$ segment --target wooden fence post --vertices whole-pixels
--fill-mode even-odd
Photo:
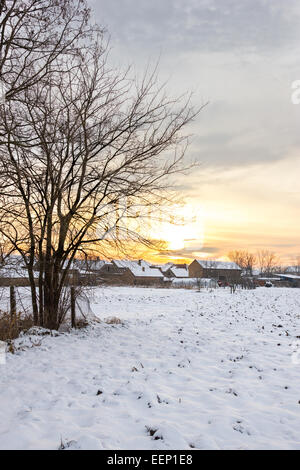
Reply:
[[[72,328],[76,328],[76,300],[75,293],[75,289],[73,286],[70,288],[71,292],[71,324]]]
[[[12,284],[10,287],[10,312],[11,316],[15,316],[16,314],[16,297],[15,288]]]

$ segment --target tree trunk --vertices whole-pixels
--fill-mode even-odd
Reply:
[[[37,296],[35,282],[34,275],[32,267],[28,268],[28,273],[31,291],[32,307],[34,324],[37,325],[39,324],[38,305],[37,304]]]
[[[16,315],[16,299],[15,288],[14,286],[10,286],[10,313],[12,317]]]
[[[70,290],[71,290],[71,324],[72,328],[76,328],[76,301],[75,292],[75,288],[72,286]]]

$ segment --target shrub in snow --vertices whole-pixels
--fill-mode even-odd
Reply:
[[[123,324],[123,322],[118,317],[112,316],[113,317],[108,317],[104,319],[104,322],[108,324]]]
[[[18,338],[22,331],[26,331],[32,327],[33,323],[33,319],[31,315],[24,315],[20,313],[17,313],[13,315],[9,313],[0,311],[0,341],[10,341],[14,339]]]

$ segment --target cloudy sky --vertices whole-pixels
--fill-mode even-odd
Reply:
[[[210,102],[192,126],[193,140],[187,154],[200,162],[199,168],[178,184],[189,208],[197,217],[193,225],[173,235],[175,229],[166,229],[166,237],[177,256],[191,257],[198,256],[222,257],[231,249],[246,247],[253,251],[262,248],[268,248],[280,254],[283,262],[291,262],[300,252],[300,191],[299,187],[300,167],[300,106],[291,103],[292,82],[300,79],[300,2],[295,0],[183,0],[89,0],[96,20],[107,28],[111,37],[111,60],[123,67],[132,63],[137,71],[142,71],[149,62],[154,64],[159,58],[159,75],[162,81],[167,79],[170,92],[179,94],[187,90],[194,91],[194,105]]]

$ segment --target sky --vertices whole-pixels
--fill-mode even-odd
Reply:
[[[177,189],[186,201],[183,212],[187,222],[180,227],[164,226],[161,230],[168,243],[169,251],[164,256],[179,259],[190,259],[204,257],[223,259],[231,249],[247,249],[254,252],[259,249],[270,249],[279,255],[283,264],[291,264],[300,253],[300,191],[299,187],[300,165],[300,106],[292,103],[292,83],[300,78],[300,2],[296,0],[194,0],[112,0],[89,0],[93,18],[108,29],[111,40],[111,60],[121,68],[131,64],[139,74],[149,64],[159,61],[158,72],[161,81],[168,81],[167,87],[172,95],[192,90],[194,106],[209,102],[189,130],[194,135],[186,156],[197,161],[198,165],[188,177],[178,178]]]

